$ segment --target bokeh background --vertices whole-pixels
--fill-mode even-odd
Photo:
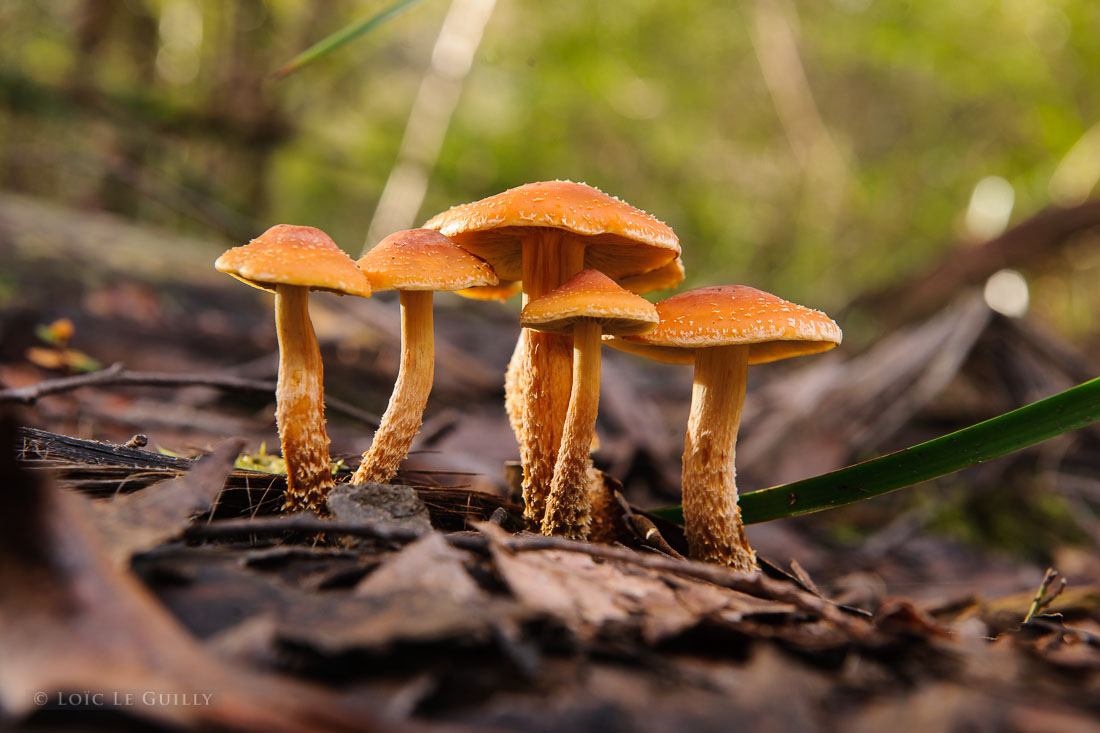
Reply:
[[[845,332],[845,346],[823,358],[817,371],[786,364],[753,375],[737,464],[745,487],[757,488],[818,473],[967,426],[1095,376],[1100,350],[1100,4],[1092,0],[976,0],[961,3],[848,0],[712,2],[518,2],[514,0],[422,0],[360,38],[282,78],[275,72],[319,39],[392,5],[388,2],[261,0],[10,0],[0,4],[0,383],[17,387],[88,366],[40,352],[59,339],[103,365],[120,359],[133,368],[273,377],[275,342],[268,301],[211,270],[214,256],[280,222],[320,226],[354,257],[389,232],[419,224],[440,210],[530,181],[564,178],[590,183],[660,217],[680,235],[689,286],[736,282],[753,285],[835,315]],[[916,567],[929,568],[912,582],[1004,572],[1004,589],[1033,584],[1034,568],[973,557],[929,537],[953,539],[1100,578],[1100,432],[1085,432],[895,496],[811,518],[750,528],[762,551],[808,560],[823,547],[857,549],[858,561],[895,585]],[[515,450],[500,405],[500,379],[516,335],[517,301],[501,306],[440,297],[441,360],[421,444],[440,466],[496,478]],[[601,416],[604,441],[595,459],[647,505],[674,503],[690,374],[646,367],[609,352]],[[254,447],[274,437],[270,398],[227,397],[211,391],[97,393],[40,400],[35,414],[40,426],[85,437],[123,439],[141,429],[158,445],[178,447],[229,434],[248,435]],[[383,296],[355,303],[321,295],[312,311],[324,347],[327,393],[377,413],[384,409],[397,365],[396,303]],[[329,412],[334,449],[354,456],[369,441],[369,430]],[[61,317],[76,324],[61,340],[43,328]],[[982,296],[1008,318],[964,300]],[[809,569],[831,574],[833,552]]]
[[[388,4],[376,2],[257,0],[57,0],[0,5],[0,184],[4,189],[96,209],[226,244],[239,243],[278,221],[318,225],[354,254],[363,247],[395,163],[412,159],[424,174],[424,185],[397,186],[412,225],[447,207],[530,181],[564,177],[593,184],[665,219],[681,236],[690,285],[744,281],[834,313],[864,293],[886,287],[1049,206],[1073,206],[1093,194],[1100,170],[1100,6],[1089,0],[917,3],[834,0],[820,2],[540,3],[508,1],[459,3],[448,46],[436,44],[451,4],[425,0],[365,36],[282,80],[272,72],[310,44]],[[1036,261],[1026,274],[1033,309],[1060,332],[1096,352],[1100,257],[1095,238],[1085,238]],[[437,82],[416,105],[426,73]]]

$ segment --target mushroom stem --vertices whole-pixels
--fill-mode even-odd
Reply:
[[[280,357],[276,395],[277,404],[276,417],[282,450],[287,469],[287,491],[283,509],[288,512],[306,508],[316,511],[323,507],[326,494],[333,485],[323,410],[323,368],[320,351],[308,310],[309,287],[278,284],[276,288],[275,306],[277,335],[280,349]]]
[[[506,403],[518,399],[520,421],[525,434],[517,436],[524,473],[523,492],[526,519],[535,523],[542,523],[569,400],[572,351],[569,336],[523,329],[520,337],[526,344],[516,349],[513,358],[520,361],[516,379],[508,381],[518,393],[518,397],[506,394]],[[585,243],[578,238],[560,230],[546,228],[524,242],[522,248],[523,300],[524,304],[549,292],[580,271],[583,266]]]
[[[527,360],[525,353],[528,332],[525,328],[520,334],[506,370],[504,389],[505,393],[505,408],[511,428],[518,441],[522,442],[523,429],[522,414],[525,388],[521,388],[521,383],[524,377],[522,373],[526,366]]]
[[[587,537],[590,520],[590,503],[587,471],[590,463],[589,452],[598,410],[601,361],[601,325],[595,320],[581,320],[574,325],[572,384],[566,419],[542,525],[542,534],[559,535],[574,539],[583,539]]]
[[[700,348],[696,353],[691,408],[687,429],[683,459],[682,487],[685,527],[691,558],[715,562],[748,572],[757,568],[755,554],[745,537],[737,501],[734,460],[736,439],[745,396],[749,348],[746,344]]]
[[[407,456],[412,442],[420,427],[425,407],[433,384],[434,370],[433,291],[400,291],[402,340],[399,373],[389,403],[369,448],[363,455],[362,461],[352,480],[355,485],[370,482],[387,483],[395,476],[401,463]]]

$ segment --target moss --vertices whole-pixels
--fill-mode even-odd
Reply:
[[[1018,474],[1002,482],[978,488],[957,482],[941,493],[928,525],[929,529],[976,546],[1001,550],[1017,557],[1038,560],[1048,559],[1057,548],[1070,544],[1084,544],[1089,537],[1076,521],[1066,500],[1044,487],[1033,475]]]

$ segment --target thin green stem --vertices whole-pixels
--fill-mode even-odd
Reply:
[[[1100,377],[1055,395],[947,435],[894,453],[818,476],[741,495],[740,502],[744,524],[756,523],[806,514],[859,501],[910,486],[984,462],[1088,425],[1100,420]],[[681,506],[658,508],[653,513],[675,522],[683,522]]]
[[[359,20],[344,27],[320,41],[296,56],[273,73],[274,78],[282,78],[330,53],[387,21],[418,2],[420,0],[399,0],[372,16]]]

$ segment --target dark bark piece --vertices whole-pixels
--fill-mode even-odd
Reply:
[[[24,459],[52,459],[137,468],[189,470],[193,463],[192,459],[170,456],[151,451],[71,437],[27,427],[17,427],[17,434],[22,440],[16,443],[17,454]]]

